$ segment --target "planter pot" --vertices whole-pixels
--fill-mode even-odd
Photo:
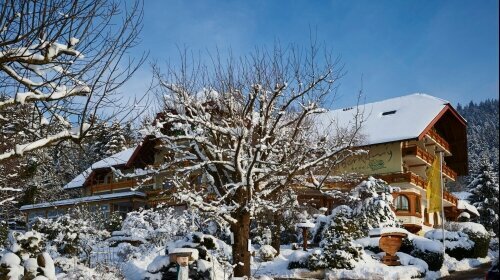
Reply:
[[[383,263],[390,266],[399,266],[400,264],[399,259],[396,254],[400,248],[402,244],[402,239],[407,235],[404,233],[392,232],[394,233],[382,233],[379,242],[379,248],[387,254],[381,259]]]

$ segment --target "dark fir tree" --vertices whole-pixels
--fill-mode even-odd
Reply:
[[[493,231],[497,236],[499,233],[499,199],[498,201],[499,193],[499,189],[498,178],[492,168],[492,164],[487,159],[483,159],[480,166],[480,170],[476,176],[468,186],[469,192],[471,193],[470,202],[478,209],[480,216],[476,220],[486,227],[486,229]]]
[[[469,174],[472,176],[466,181],[470,182],[473,178],[473,174],[477,174],[481,168],[480,163],[483,158],[487,158],[492,164],[492,168],[498,173],[499,161],[499,133],[499,100],[487,100],[477,104],[471,101],[468,105],[464,106],[458,105],[457,110],[468,122],[467,132],[468,142]]]

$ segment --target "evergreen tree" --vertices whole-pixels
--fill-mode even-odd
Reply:
[[[323,257],[327,267],[334,269],[353,269],[356,263],[361,257],[362,251],[362,247],[354,243],[355,239],[362,237],[362,233],[356,219],[351,218],[350,208],[340,208],[331,221],[331,223],[324,233],[324,240],[322,241],[323,253],[322,257]]]
[[[491,163],[485,158],[481,163],[480,171],[476,176],[474,180],[469,184],[468,188],[471,193],[470,202],[477,208],[480,215],[477,219],[478,222],[485,226],[485,228],[494,232],[497,236],[499,233],[499,204],[498,206],[499,188],[498,179],[494,171],[493,172]]]
[[[103,148],[104,150],[104,154],[109,157],[110,156],[119,152],[123,151],[127,149],[126,142],[127,142],[124,134],[124,130],[119,122],[115,121],[114,121],[108,131],[108,138],[107,142],[104,146]]]
[[[350,193],[350,202],[349,204],[353,210],[352,217],[359,222],[359,225],[365,236],[368,235],[369,230],[373,228],[388,227],[399,227],[401,226],[394,212],[391,208],[393,198],[391,194],[394,189],[382,180],[369,177],[368,180],[364,181],[354,188]]]
[[[477,104],[471,101],[468,105],[464,106],[459,104],[457,107],[457,111],[467,120],[468,124],[467,130],[468,144],[469,174],[477,174],[481,168],[480,164],[482,158],[487,158],[492,164],[493,169],[498,171],[499,163],[499,152],[498,148],[500,143],[499,140],[499,100],[486,100]],[[469,182],[473,180],[473,176],[467,180]]]

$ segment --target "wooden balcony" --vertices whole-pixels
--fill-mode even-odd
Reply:
[[[445,153],[445,155],[450,156],[451,154],[450,144],[434,130],[430,130],[426,135],[426,137],[427,137],[437,144],[439,146],[440,146]]]
[[[123,189],[128,188],[134,187],[137,184],[135,180],[130,180],[128,181],[123,181],[97,185],[90,186],[90,190],[92,194],[95,193],[108,191],[113,192],[113,190]]]
[[[413,146],[409,147],[404,147],[402,150],[402,154],[405,160],[410,167],[420,166],[424,164],[428,166],[432,165],[434,160],[435,156],[421,148],[417,146]],[[456,181],[458,174],[453,170],[445,164],[443,164],[443,175],[450,180]]]
[[[388,184],[401,183],[409,183],[424,189],[426,188],[426,183],[424,179],[416,174],[412,172],[406,172],[402,173],[395,173],[384,175],[377,176],[387,182]]]
[[[414,173],[410,172],[403,173],[395,173],[384,175],[377,176],[389,184],[402,183],[409,183],[424,189],[427,187],[426,180]],[[444,199],[449,202],[455,205],[457,204],[458,200],[455,196],[448,192],[444,190]]]
[[[447,165],[443,164],[443,175],[447,177],[447,178],[451,180],[456,181],[458,175],[457,172],[456,172],[449,167]]]
[[[444,195],[444,199],[450,202],[456,206],[458,202],[458,198],[457,198],[453,195],[450,193],[446,191],[445,191],[443,195]]]
[[[408,147],[403,147],[402,150],[402,155],[405,159],[409,165],[415,165],[422,164],[431,165],[434,159],[434,155],[433,155],[422,148],[417,146],[412,146]]]

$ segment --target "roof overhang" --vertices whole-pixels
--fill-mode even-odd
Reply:
[[[142,192],[132,191],[127,192],[115,193],[84,197],[72,199],[62,200],[50,202],[36,204],[26,205],[21,206],[20,209],[22,211],[37,209],[49,208],[61,206],[77,205],[87,203],[91,203],[101,201],[106,201],[118,199],[123,198],[131,198],[133,197],[146,198],[146,194]]]

